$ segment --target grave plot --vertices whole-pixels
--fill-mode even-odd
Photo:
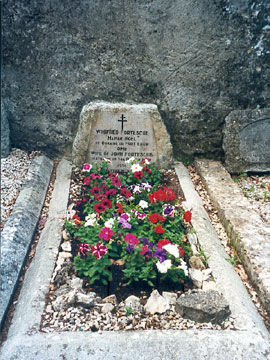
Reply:
[[[99,330],[172,329],[203,328],[212,329],[233,328],[233,319],[227,318],[230,313],[227,303],[214,292],[206,292],[203,302],[212,301],[210,313],[184,308],[191,313],[186,320],[179,313],[183,314],[180,295],[191,289],[216,290],[215,283],[207,266],[207,259],[200,247],[190,223],[192,215],[190,211],[184,212],[180,205],[184,199],[174,170],[163,171],[166,175],[160,184],[162,172],[158,171],[148,160],[138,163],[132,158],[128,163],[134,171],[127,174],[113,173],[107,170],[108,162],[104,161],[100,166],[93,167],[89,164],[84,164],[84,172],[74,170],[68,216],[65,227],[61,249],[51,281],[51,290],[48,294],[41,327],[42,331],[47,332],[57,330]],[[213,301],[213,295],[216,300],[216,310]],[[193,293],[199,299],[201,294]]]

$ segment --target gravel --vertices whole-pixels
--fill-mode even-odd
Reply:
[[[14,205],[18,196],[22,185],[24,181],[29,168],[32,161],[35,157],[41,154],[40,152],[36,151],[29,152],[24,150],[16,149],[12,149],[10,155],[6,158],[1,159],[1,231],[2,231],[7,220],[12,211]]]

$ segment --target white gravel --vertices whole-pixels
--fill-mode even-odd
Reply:
[[[40,155],[40,152],[34,151],[31,152],[23,150],[17,149],[12,149],[10,155],[6,158],[1,159],[1,231],[2,231],[7,220],[12,211],[14,205],[18,196],[22,185],[24,181],[30,165],[33,159],[38,155]]]

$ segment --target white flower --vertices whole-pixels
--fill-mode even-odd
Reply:
[[[112,162],[110,161],[112,160],[105,158],[102,159],[108,163],[108,164]]]
[[[104,226],[110,228],[111,230],[114,224],[114,220],[115,219],[111,218],[105,222],[104,225]]]
[[[148,208],[148,203],[146,201],[142,200],[141,199],[138,205],[143,209],[146,208]]]
[[[135,159],[136,158],[132,157],[131,158],[125,161],[125,163],[132,163]]]
[[[133,189],[133,193],[141,193],[141,189],[140,186],[136,185],[135,185]]]
[[[164,249],[172,255],[177,258],[179,257],[179,251],[177,246],[172,244],[168,244],[162,247],[162,249]]]
[[[138,164],[134,164],[131,166],[131,170],[133,173],[138,171],[142,171],[143,167]]]
[[[147,157],[144,161],[146,165],[150,164],[150,161]]]
[[[162,273],[167,273],[168,269],[170,269],[172,265],[171,260],[166,260],[161,263],[159,260],[156,264],[157,267],[159,272]]]
[[[90,214],[85,218],[86,220],[91,219],[95,219],[96,217],[96,213],[92,213]]]
[[[188,276],[188,270],[186,262],[184,260],[180,259],[181,264],[178,266],[178,268],[183,270],[186,276]]]
[[[141,185],[146,191],[150,192],[152,188],[151,184],[147,183],[142,183]]]
[[[85,222],[84,226],[86,227],[89,226],[93,226],[97,224],[96,219],[89,219]]]

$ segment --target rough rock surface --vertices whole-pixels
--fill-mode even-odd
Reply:
[[[229,306],[225,298],[216,291],[212,290],[206,291],[193,291],[189,294],[185,294],[180,297],[177,301],[176,305],[176,309],[183,317],[200,322],[204,322],[221,323],[230,315],[230,311]]]
[[[9,123],[8,121],[6,112],[4,108],[3,103],[1,103],[1,158],[7,158],[10,152],[10,134]]]
[[[233,111],[226,117],[225,122],[223,146],[225,154],[225,164],[228,171],[232,173],[238,173],[251,171],[256,172],[270,172],[270,109],[254,110]]]
[[[211,1],[185,0],[173,1],[153,0],[125,1],[113,0],[105,3],[101,0],[90,1],[68,0],[64,2],[34,0],[27,2],[12,0],[3,0],[3,84],[2,95],[11,129],[11,141],[18,147],[39,149],[54,154],[71,154],[71,147],[78,126],[80,111],[85,104],[98,100],[121,102],[154,103],[158,105],[172,140],[176,157],[200,153],[222,155],[222,130],[225,116],[234,109],[265,107],[269,104],[269,72],[267,43],[270,5],[269,1],[221,0]]]

